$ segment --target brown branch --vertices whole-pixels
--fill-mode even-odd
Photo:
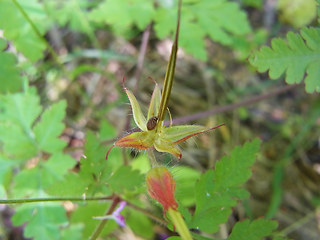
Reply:
[[[282,94],[286,92],[299,86],[301,86],[297,84],[292,84],[294,85],[287,85],[283,87],[270,91],[268,93],[256,96],[253,96],[245,100],[235,103],[219,107],[206,111],[198,113],[183,117],[177,118],[173,120],[173,124],[179,124],[185,122],[197,120],[203,118],[220,113],[229,111],[240,107],[245,106],[256,103],[256,102],[264,100],[274,96]],[[170,124],[169,121],[164,122],[166,125]]]
[[[141,76],[143,66],[147,48],[149,40],[151,27],[151,24],[149,24],[145,30],[142,37],[142,42],[141,42],[139,54],[137,62],[137,66],[134,77],[136,82],[135,87],[133,92],[136,93],[138,89],[138,83]]]

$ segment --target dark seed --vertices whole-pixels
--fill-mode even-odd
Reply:
[[[159,119],[158,117],[154,116],[150,118],[147,123],[147,129],[149,130],[153,130],[156,126]]]

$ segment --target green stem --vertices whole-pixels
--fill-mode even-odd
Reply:
[[[158,167],[159,165],[156,159],[154,154],[153,149],[147,149],[147,151],[150,161],[152,167]]]
[[[101,220],[99,224],[95,230],[94,231],[92,235],[89,239],[92,240],[96,240],[102,231],[108,220],[109,219],[103,219],[105,220]],[[115,196],[111,205],[106,213],[106,215],[111,215],[114,211],[115,210],[117,205],[120,201],[120,198],[116,196],[116,198]]]
[[[7,200],[0,199],[0,204],[16,204],[29,203],[44,202],[48,202],[67,201],[77,202],[82,201],[91,201],[108,200],[112,200],[112,197],[108,196],[110,197],[100,197],[78,198],[67,197],[51,198],[38,198],[20,199],[5,199]]]
[[[176,59],[178,47],[178,43],[179,31],[180,24],[181,4],[181,0],[179,0],[178,11],[178,16],[177,25],[174,43],[173,44],[169,61],[167,67],[164,83],[161,99],[159,110],[159,115],[158,117],[160,122],[164,120],[165,113],[167,109],[168,103],[171,93],[172,86],[174,78],[175,69],[176,63]],[[162,124],[158,124],[158,126],[160,125]]]
[[[66,76],[69,78],[70,78],[69,74],[65,67],[60,61],[57,54],[56,54],[54,50],[48,42],[42,35],[36,26],[28,15],[17,1],[18,0],[12,0],[13,3],[23,16],[30,25],[33,30],[38,37],[46,46],[53,58],[56,63],[56,64],[60,66],[65,76]]]
[[[186,225],[186,224],[180,212],[171,208],[169,208],[168,213],[172,222],[177,230],[177,231],[183,240],[192,240],[192,237],[190,232]]]

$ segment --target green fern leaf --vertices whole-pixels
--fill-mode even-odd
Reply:
[[[255,220],[252,222],[246,220],[239,222],[233,227],[232,232],[228,239],[229,240],[259,240],[263,239],[263,237],[269,236],[272,232],[273,230],[277,228],[278,223],[275,221],[267,220],[262,218],[260,219]]]
[[[305,90],[310,93],[315,91],[320,92],[320,28],[303,28],[298,35],[290,31],[287,35],[287,43],[285,40],[278,38],[273,39],[271,43],[271,47],[264,46],[250,57],[250,63],[260,72],[264,72],[268,70],[270,78],[275,79],[279,78],[284,73],[286,73],[285,79],[288,84],[300,83],[304,78],[306,73],[305,82]]]
[[[223,157],[216,165],[215,170],[209,170],[201,176],[200,180],[196,186],[196,210],[190,224],[193,228],[212,233],[217,231],[220,224],[226,222],[228,217],[231,213],[231,208],[237,204],[237,199],[243,199],[249,196],[248,192],[240,186],[250,177],[251,173],[250,167],[255,162],[255,156],[259,149],[260,140],[256,139],[251,142],[246,143],[243,147],[235,147],[231,153],[230,157]]]

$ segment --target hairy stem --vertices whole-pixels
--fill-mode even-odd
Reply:
[[[20,199],[0,199],[0,204],[19,204],[26,203],[45,202],[49,202],[68,201],[74,202],[83,201],[93,201],[108,200],[112,200],[112,197],[108,196],[109,197],[97,197],[79,198],[67,197],[49,198],[38,198]]]
[[[168,213],[172,222],[177,230],[177,231],[183,240],[192,240],[192,237],[190,232],[180,212],[171,208],[169,208]]]

